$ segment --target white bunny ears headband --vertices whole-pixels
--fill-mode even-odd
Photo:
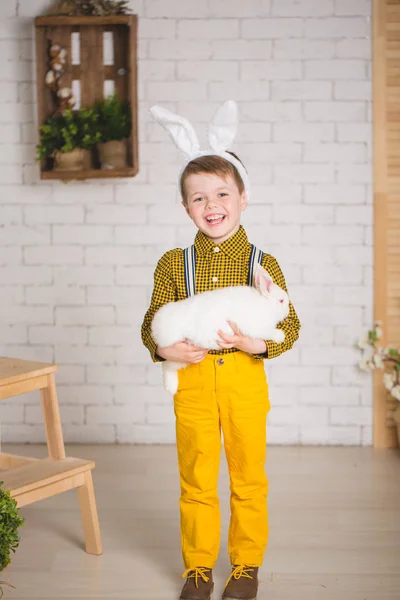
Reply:
[[[185,118],[173,113],[162,107],[155,105],[150,108],[150,112],[155,120],[168,131],[177,148],[183,153],[186,162],[180,173],[180,177],[184,169],[189,162],[199,157],[209,155],[216,155],[223,158],[235,166],[241,177],[249,200],[250,196],[250,184],[247,173],[242,163],[233,156],[227,152],[236,135],[238,120],[238,109],[237,104],[231,100],[226,102],[218,109],[211,122],[208,129],[208,139],[210,148],[206,150],[201,150],[199,141],[195,131],[191,123]]]

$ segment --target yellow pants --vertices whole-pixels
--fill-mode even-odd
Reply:
[[[265,472],[266,444],[266,417],[270,407],[267,382],[262,361],[241,352],[221,356],[208,354],[201,363],[191,365],[179,371],[179,381],[178,390],[174,398],[178,459],[180,473],[181,493],[180,501],[182,553],[186,569],[198,566],[213,568],[218,556],[220,540],[220,512],[217,487],[221,447],[221,426],[230,477],[231,501],[231,516],[228,541],[228,548],[231,564],[261,565],[268,538],[268,523],[267,502],[268,482]]]

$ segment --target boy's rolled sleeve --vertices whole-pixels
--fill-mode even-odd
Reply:
[[[301,326],[300,322],[292,303],[289,303],[289,314],[282,322],[277,325],[277,328],[282,330],[285,334],[285,341],[279,344],[270,340],[265,341],[267,348],[265,353],[253,356],[262,359],[271,359],[276,357],[291,349],[298,338]],[[287,288],[284,276],[275,258],[269,255],[265,255],[263,261],[262,265],[269,273],[276,284],[287,292]]]
[[[157,345],[152,336],[151,329],[154,316],[159,309],[164,305],[170,302],[176,301],[176,288],[171,276],[169,251],[160,258],[155,270],[154,277],[154,286],[150,306],[145,315],[141,329],[142,342],[149,351],[151,355],[153,362],[161,362],[165,360],[156,354]]]

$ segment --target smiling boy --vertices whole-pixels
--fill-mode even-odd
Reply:
[[[262,563],[268,539],[267,491],[268,483],[264,467],[266,455],[266,417],[270,407],[263,359],[276,357],[291,348],[299,336],[300,324],[291,302],[289,316],[277,326],[286,334],[282,344],[244,336],[236,327],[231,337],[220,332],[220,350],[208,350],[195,347],[183,340],[169,347],[157,347],[151,335],[151,325],[154,315],[163,304],[187,298],[187,273],[184,250],[177,248],[166,253],[159,261],[155,271],[153,296],[142,326],[142,339],[154,362],[165,360],[189,363],[187,367],[180,370],[178,390],[174,397],[177,447],[181,487],[180,509],[182,554],[186,570],[181,577],[187,578],[180,596],[181,600],[209,600],[213,587],[212,571],[218,556],[220,540],[220,513],[217,488],[222,428],[231,484],[231,517],[229,529],[228,548],[232,569],[223,593],[224,600],[255,600],[258,586],[258,568]],[[247,284],[252,246],[240,221],[248,201],[247,191],[238,169],[236,155],[229,153],[233,160],[212,154],[198,157],[188,162],[179,180],[183,207],[198,229],[194,244],[195,260],[195,290],[199,293],[222,287]],[[262,254],[262,266],[269,272],[275,283],[287,291],[284,277],[275,258],[268,254]]]

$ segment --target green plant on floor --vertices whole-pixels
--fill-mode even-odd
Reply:
[[[64,153],[71,152],[76,148],[80,148],[88,150],[100,140],[100,134],[98,130],[98,112],[93,108],[82,108],[76,112],[71,109],[66,109],[63,115],[49,117],[45,123],[40,128],[40,141],[36,148],[37,150],[37,160],[41,160],[53,156],[55,151]]]
[[[14,552],[19,545],[20,538],[18,531],[19,527],[24,524],[24,518],[19,513],[15,499],[11,498],[10,492],[3,488],[3,481],[0,481],[0,571],[4,570],[11,561],[11,552]],[[0,599],[3,595],[3,591],[1,585],[11,585],[6,582],[0,580]]]
[[[116,95],[112,95],[101,101],[96,104],[96,110],[98,114],[98,129],[101,137],[100,142],[105,142],[122,140],[129,137],[131,129],[131,113],[129,103],[123,101]]]

